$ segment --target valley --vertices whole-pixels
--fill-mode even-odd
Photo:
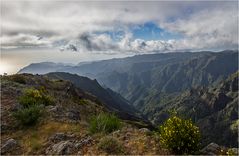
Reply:
[[[126,111],[137,112],[150,121],[154,125],[162,124],[169,116],[169,111],[174,110],[186,118],[190,118],[202,128],[204,141],[203,145],[209,144],[212,140],[217,143],[223,145],[233,147],[237,146],[237,132],[231,127],[238,125],[238,111],[237,107],[238,99],[238,81],[238,70],[237,66],[238,62],[238,51],[229,51],[216,52],[173,53],[141,55],[126,58],[106,60],[81,64],[72,67],[58,66],[58,64],[56,69],[52,64],[41,63],[27,66],[18,72],[21,73],[42,73],[46,73],[49,71],[42,71],[41,65],[51,68],[50,72],[59,72],[47,74],[48,76],[71,81],[81,88],[87,84],[79,84],[76,75],[68,75],[60,72],[66,72],[74,74],[83,75],[95,79],[99,82],[94,85],[95,88],[100,85],[105,88],[109,88],[107,95],[103,92],[94,90],[93,94],[98,95],[97,93],[103,94],[108,97],[112,93],[114,97],[118,97],[117,101],[120,102],[122,100],[133,108],[129,108],[124,105],[116,104]],[[216,129],[219,133],[213,133]],[[88,89],[91,86],[87,85]],[[224,88],[227,84],[227,89]],[[89,92],[92,88],[87,90]],[[224,136],[221,136],[222,132]]]

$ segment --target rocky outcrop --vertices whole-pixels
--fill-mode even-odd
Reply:
[[[46,153],[44,154],[52,154],[61,155],[65,155],[72,154],[74,151],[74,144],[72,142],[68,141],[60,141],[60,142],[51,146],[46,149]]]
[[[221,149],[220,146],[215,143],[210,143],[210,144],[203,148],[201,151],[202,154],[215,155],[219,154]]]
[[[219,146],[219,145],[215,143],[211,143],[209,144],[201,150],[200,151],[201,154],[210,155],[238,155],[238,149],[236,148],[232,148],[232,149],[224,147],[225,146]]]
[[[73,139],[74,139],[75,135],[73,134],[58,133],[55,134],[48,139],[50,141],[54,143],[55,143],[66,140]]]
[[[2,145],[1,150],[1,154],[5,154],[10,152],[14,150],[18,147],[18,145],[17,141],[11,138],[12,139],[9,139]]]
[[[79,153],[84,146],[89,146],[93,144],[93,140],[92,137],[88,136],[79,139],[73,134],[57,133],[55,134],[49,138],[48,137],[48,141],[49,141],[47,146],[48,146],[45,151],[45,154],[50,154],[63,155],[67,155],[72,154]]]

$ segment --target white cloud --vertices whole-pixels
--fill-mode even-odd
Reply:
[[[34,36],[34,35],[19,34],[11,37],[7,36],[2,36],[1,39],[1,46],[4,48],[8,48],[25,47],[36,47],[36,46],[40,47],[44,46],[43,47],[47,46],[49,47],[51,46],[51,42],[41,37]]]
[[[93,34],[85,34],[81,36],[80,37],[80,38],[76,40],[72,40],[62,47],[60,48],[63,50],[67,49],[68,50],[83,52],[89,51],[94,52],[98,52],[100,51],[108,53],[123,52],[148,53],[146,52],[162,52],[166,51],[173,50],[172,41],[172,40],[167,41],[161,40],[152,40],[146,41],[142,39],[135,39],[133,38],[131,33],[125,33],[123,37],[118,41],[113,41],[109,34],[104,34],[97,35]]]
[[[194,14],[189,17],[185,19],[179,19],[173,22],[169,23],[160,23],[159,25],[164,28],[171,32],[183,34],[185,38],[178,40],[174,46],[178,49],[186,48],[191,49],[202,49],[207,48],[211,49],[222,48],[236,48],[238,43],[238,13],[236,9],[232,9],[235,7],[231,7],[221,10],[217,9],[211,10],[204,10]]]
[[[51,46],[68,45],[75,45],[79,51],[103,51],[101,52],[111,51],[130,52],[128,51],[145,52],[187,49],[200,49],[233,48],[237,47],[237,38],[238,16],[236,2],[167,2],[163,1],[159,2],[74,2],[51,1],[33,2],[28,1],[20,2],[3,1],[1,6],[2,10],[1,24],[2,30],[2,34],[1,38],[2,44],[2,48],[23,47],[35,46],[36,47],[43,46],[47,47]],[[164,40],[156,40],[146,41],[141,39],[133,38],[133,34],[130,31],[130,27],[140,25],[150,21],[156,22],[161,27],[170,32],[181,34],[182,38],[178,39]],[[111,36],[105,33],[95,33],[109,31],[115,32],[121,30],[125,34],[117,40],[112,39]],[[40,35],[44,39],[39,40]]]

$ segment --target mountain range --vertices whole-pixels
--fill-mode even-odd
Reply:
[[[237,111],[238,95],[237,83],[238,77],[238,50],[226,50],[219,52],[212,52],[208,51],[198,52],[181,52],[153,54],[138,55],[131,57],[90,62],[86,62],[82,64],[74,65],[68,65],[49,63],[42,63],[32,64],[20,70],[19,73],[45,74],[51,72],[57,72],[58,76],[50,73],[49,76],[58,77],[71,81],[75,81],[75,84],[79,83],[75,75],[69,77],[61,72],[65,72],[88,77],[97,81],[93,87],[102,86],[107,89],[107,93],[101,93],[105,95],[113,94],[113,97],[117,95],[121,101],[125,101],[136,109],[146,117],[155,125],[162,123],[169,115],[168,111],[175,110],[181,115],[190,118],[202,128],[204,143],[208,143],[212,140],[223,145],[235,147],[238,143],[237,136],[233,127],[238,126],[238,109]],[[98,95],[98,90],[93,93]]]

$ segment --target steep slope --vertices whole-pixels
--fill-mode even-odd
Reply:
[[[219,144],[236,147],[237,143],[235,129],[238,123],[237,109],[238,95],[238,90],[224,90],[220,86],[227,83],[235,85],[236,81],[229,78],[225,83],[224,80],[232,74],[238,71],[238,51],[229,50],[215,53],[211,52],[185,53],[177,53],[157,54],[143,55],[120,59],[114,59],[90,63],[71,68],[71,72],[90,76],[97,79],[99,83],[104,85],[119,93],[152,121],[156,124],[163,122],[168,116],[167,110],[175,109],[181,114],[192,119],[201,127],[205,144],[212,140]]]
[[[136,63],[132,65],[128,72],[122,72],[116,71],[99,75],[96,79],[101,83],[109,87],[122,95],[128,100],[136,106],[148,95],[152,92],[158,92],[173,93],[180,92],[193,87],[213,85],[220,81],[224,79],[229,75],[237,71],[238,53],[239,52],[227,51],[226,52],[214,53],[200,53],[194,57],[191,57],[184,60],[180,60],[176,59],[176,61],[160,62],[154,63],[150,62]],[[148,70],[144,68],[149,67]]]
[[[130,120],[121,120],[122,125],[122,129],[108,134],[98,134],[94,135],[89,133],[89,126],[92,117],[101,113],[114,113],[107,108],[105,104],[94,96],[74,86],[71,82],[57,79],[51,80],[46,76],[26,74],[16,74],[18,75],[5,76],[1,76],[1,155],[104,155],[113,154],[99,148],[97,147],[102,138],[112,137],[116,140],[118,144],[122,145],[122,154],[167,154],[169,152],[161,147],[155,137],[149,136],[143,131],[146,128],[140,129],[138,127],[138,121]],[[43,90],[53,99],[53,103],[49,105],[42,104],[38,107],[41,109],[42,114],[35,125],[22,126],[13,116],[13,113],[17,111],[22,110],[22,106],[19,102],[19,97],[23,96],[25,89],[29,89],[34,87],[34,90]],[[36,91],[33,97],[38,98],[39,96]]]
[[[200,128],[203,135],[204,145],[212,141],[222,145],[237,147],[238,145],[238,135],[237,130],[239,118],[238,117],[238,72],[228,77],[225,81],[220,82],[217,86],[213,87],[201,87],[189,90],[184,92],[177,96],[163,94],[163,93],[152,96],[146,100],[147,106],[142,107],[141,111],[148,115],[151,120],[158,124],[164,121],[169,115],[169,110],[175,110],[184,117],[193,119],[193,120]],[[158,98],[157,104],[154,102],[155,98]]]
[[[119,116],[126,119],[142,119],[139,114],[137,110],[132,106],[123,98],[118,94],[109,89],[106,89],[102,88],[96,80],[92,80],[86,77],[79,76],[75,74],[71,74],[62,72],[57,72],[53,73],[50,73],[46,74],[47,77],[53,79],[57,79],[66,80],[71,82],[77,87],[78,87],[84,91],[89,93],[95,96],[101,101],[111,110],[118,113]]]
[[[238,51],[227,50],[220,52],[189,52],[167,53],[155,54],[139,55],[126,58],[106,60],[82,64],[76,66],[51,70],[54,71],[58,71],[74,73],[96,79],[100,84],[109,88],[119,93],[131,103],[136,106],[141,105],[146,97],[152,93],[158,92],[173,93],[184,91],[193,87],[213,85],[224,79],[229,75],[237,71],[238,55]],[[31,66],[26,67],[19,72],[28,72]],[[35,68],[34,74],[38,72],[38,68]]]

